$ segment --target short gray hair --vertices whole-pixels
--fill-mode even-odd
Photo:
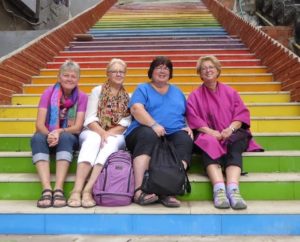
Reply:
[[[79,64],[71,60],[66,60],[60,67],[59,71],[59,75],[60,75],[67,71],[74,71],[79,79],[80,75],[80,68]]]

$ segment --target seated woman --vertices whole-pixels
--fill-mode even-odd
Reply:
[[[94,88],[88,100],[88,105],[84,123],[85,130],[80,135],[81,148],[78,159],[78,163],[74,187],[68,202],[68,206],[73,207],[83,207],[87,208],[95,206],[96,203],[92,196],[92,189],[107,159],[112,153],[125,148],[124,132],[131,122],[131,118],[128,107],[129,97],[123,86],[127,65],[122,59],[112,59],[108,65],[106,71],[108,80],[104,84]]]
[[[247,206],[239,191],[239,181],[242,168],[242,152],[247,151],[262,151],[261,147],[256,144],[253,140],[249,130],[250,126],[250,114],[237,92],[230,87],[217,81],[221,71],[221,65],[217,58],[213,56],[206,56],[199,59],[197,65],[197,72],[204,83],[189,95],[187,103],[187,118],[189,126],[196,132],[195,139],[195,144],[202,152],[202,159],[209,178],[213,186],[213,190],[214,204],[216,208],[229,208],[230,206],[234,209],[245,209]],[[225,172],[227,187],[225,185],[221,167],[225,167]]]
[[[31,139],[32,157],[42,184],[43,189],[41,198],[37,201],[37,206],[41,208],[54,207],[62,207],[66,205],[66,201],[63,190],[64,182],[68,171],[69,165],[72,160],[74,150],[78,148],[78,135],[82,130],[87,101],[87,95],[78,90],[78,83],[80,76],[80,68],[77,63],[70,61],[66,61],[60,68],[58,76],[58,81],[55,85],[48,88],[42,95],[39,103],[36,124],[36,132]],[[54,189],[52,192],[50,173],[49,153],[56,153],[56,179]]]
[[[176,207],[180,206],[180,202],[175,197],[167,196],[159,197],[155,194],[145,194],[140,188],[143,180],[144,172],[148,169],[152,151],[157,142],[160,142],[160,136],[166,136],[169,141],[173,143],[176,149],[178,157],[184,164],[185,170],[190,163],[193,144],[192,131],[187,127],[185,119],[186,105],[185,97],[181,90],[175,86],[170,84],[169,81],[172,78],[173,68],[172,62],[166,57],[161,56],[155,58],[150,65],[148,72],[148,76],[151,82],[139,85],[133,94],[129,105],[131,113],[134,118],[126,133],[126,141],[127,147],[133,155],[133,161],[136,193],[135,191],[134,201],[142,206],[156,202],[159,198],[163,205],[170,207]]]

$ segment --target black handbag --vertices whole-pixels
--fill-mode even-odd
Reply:
[[[190,183],[182,162],[177,157],[176,153],[175,148],[172,143],[168,142],[167,137],[163,137],[160,142],[157,143],[152,152],[151,158],[150,160],[149,169],[145,172],[142,184],[142,191],[149,194],[155,193],[157,195],[166,195],[171,196],[178,195],[182,195],[186,192],[191,193],[191,188]]]

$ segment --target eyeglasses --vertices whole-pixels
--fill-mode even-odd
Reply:
[[[216,69],[216,67],[214,66],[209,66],[205,67],[201,67],[200,70],[203,71],[208,71]]]
[[[170,71],[170,69],[168,67],[164,66],[159,66],[154,68],[156,69],[154,70],[165,71]]]
[[[115,75],[119,74],[120,75],[125,75],[125,71],[108,71],[111,73]]]

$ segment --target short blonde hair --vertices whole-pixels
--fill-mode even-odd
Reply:
[[[59,75],[60,75],[67,71],[74,71],[79,79],[80,75],[80,68],[79,64],[71,60],[66,60],[60,67],[59,71]]]
[[[221,64],[219,60],[215,56],[211,55],[207,55],[207,56],[200,57],[197,62],[196,68],[197,72],[197,74],[201,74],[201,68],[203,63],[207,61],[211,61],[214,65],[218,71],[218,78],[221,72]]]
[[[113,58],[108,64],[106,69],[107,73],[112,70],[110,69],[116,64],[121,64],[119,65],[123,66],[125,72],[126,72],[127,66],[127,64],[122,59],[114,58]]]

